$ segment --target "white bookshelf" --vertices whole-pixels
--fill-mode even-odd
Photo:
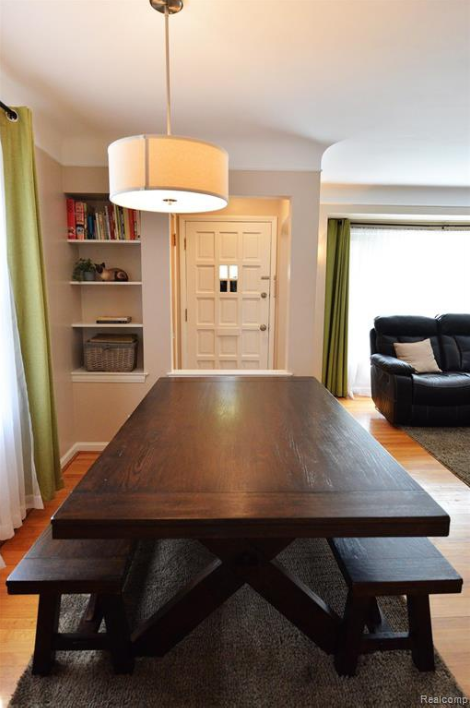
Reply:
[[[79,329],[90,329],[113,328],[143,328],[143,323],[133,323],[135,322],[127,323],[122,323],[118,324],[114,323],[107,323],[103,324],[82,322],[78,322],[76,323],[72,323],[72,328]]]
[[[72,381],[75,383],[144,383],[149,373],[138,367],[131,372],[94,372],[86,371],[83,366],[72,371]]]
[[[75,281],[71,280],[73,281],[69,281],[70,285],[77,286],[141,286],[143,281]]]
[[[75,350],[74,365],[71,375],[73,383],[143,383],[148,375],[145,369],[144,358],[144,330],[142,304],[142,283],[141,238],[133,240],[75,239],[65,239],[72,246],[70,253],[71,259],[89,258],[96,263],[105,262],[107,267],[120,267],[128,273],[129,281],[79,281],[69,280],[74,300],[74,313],[71,318],[70,326],[73,333],[73,346]],[[85,342],[100,332],[136,334],[138,338],[137,361],[137,368],[130,372],[87,372],[83,365],[83,350]],[[64,197],[70,197],[77,201],[86,202],[92,211],[103,212],[105,206],[109,201],[109,194],[67,193]],[[97,324],[96,319],[103,314],[128,315],[132,317],[132,322],[119,324],[111,323]]]
[[[100,245],[98,246],[107,245],[140,245],[142,240],[110,240],[88,239],[67,239],[67,242],[71,244],[80,246],[87,245]]]

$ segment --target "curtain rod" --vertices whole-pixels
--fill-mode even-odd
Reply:
[[[6,114],[8,119],[13,122],[14,122],[18,121],[19,117],[17,112],[11,108],[1,101],[0,102],[0,108],[3,109]]]
[[[395,222],[363,222],[351,221],[351,227],[369,228],[396,229],[406,230],[409,229],[424,229],[447,230],[452,229],[465,230],[470,229],[470,225],[467,221],[462,223],[456,222],[448,223],[424,222],[416,222],[412,223],[406,222],[399,223]]]

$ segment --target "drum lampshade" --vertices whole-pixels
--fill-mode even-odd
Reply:
[[[138,135],[117,140],[108,146],[110,195],[111,202],[121,206],[138,210],[173,213],[196,213],[223,209],[228,204],[228,154],[224,149],[207,142],[171,135]]]

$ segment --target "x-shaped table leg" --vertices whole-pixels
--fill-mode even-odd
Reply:
[[[247,583],[327,653],[334,653],[340,621],[339,617],[311,590],[273,559],[294,540],[292,539],[202,539],[201,543],[220,559],[214,561],[141,626],[132,637],[135,653],[139,655],[163,655],[179,642],[216,609]]]

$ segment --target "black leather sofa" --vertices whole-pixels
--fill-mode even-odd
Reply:
[[[470,314],[447,314],[433,318],[410,316],[377,317],[374,321],[374,328],[371,332],[371,373],[372,395],[376,408],[393,424],[424,426],[470,426]],[[393,343],[398,342],[417,342],[430,338],[436,362],[443,373],[416,373],[412,366],[396,358]]]

